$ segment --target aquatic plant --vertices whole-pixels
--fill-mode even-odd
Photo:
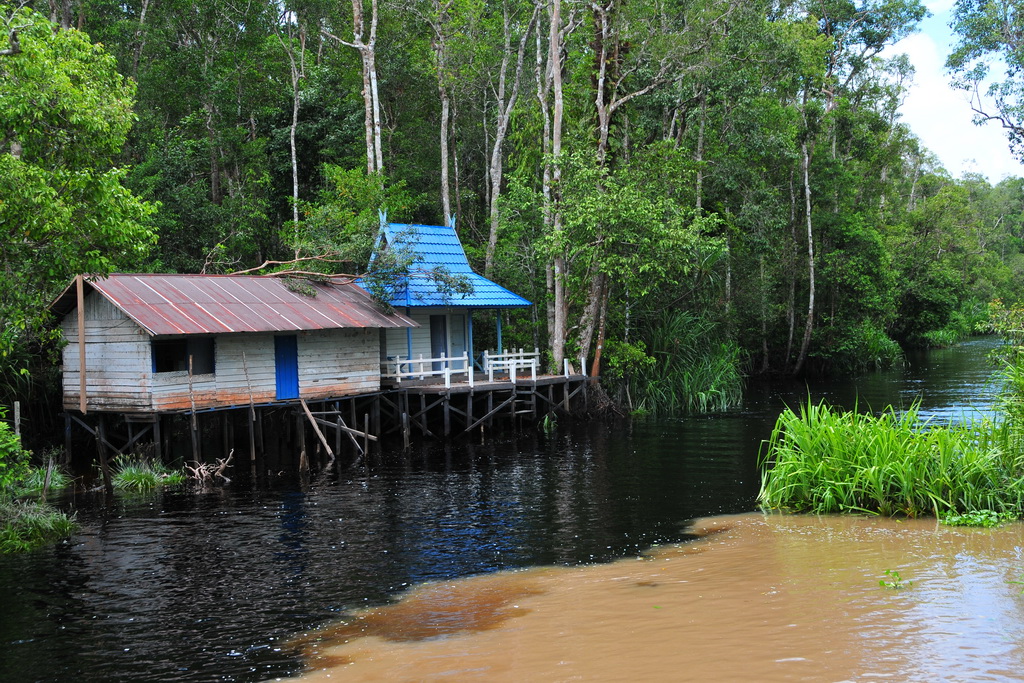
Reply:
[[[1009,512],[997,512],[993,510],[983,509],[966,512],[962,514],[950,513],[944,515],[939,519],[944,525],[955,526],[993,528],[1017,519],[1017,515]]]
[[[912,581],[904,581],[901,576],[900,572],[897,570],[885,570],[884,574],[889,577],[890,580],[882,579],[878,582],[880,586],[888,589],[897,590],[912,586]]]
[[[0,501],[0,553],[7,553],[28,551],[70,536],[78,528],[74,518],[51,506],[41,502],[17,500]]]
[[[171,485],[180,484],[185,481],[185,475],[180,471],[173,470],[160,463],[151,460],[137,459],[119,459],[115,464],[112,480],[113,486],[118,489],[132,491],[139,491],[150,490],[162,485]]]
[[[788,409],[782,412],[769,440],[762,447],[763,474],[759,499],[763,506],[821,513],[850,512],[908,516],[939,515],[986,510],[1015,517],[1020,515],[1024,501],[1024,453],[1013,447],[1015,430],[1006,422],[979,421],[971,423],[933,426],[919,419],[917,405],[902,413],[890,408],[877,416],[836,410],[823,403],[807,404],[798,413]]]

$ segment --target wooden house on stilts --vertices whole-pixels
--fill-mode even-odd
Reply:
[[[252,477],[298,465],[300,470],[310,467],[311,453],[327,466],[346,448],[359,458],[389,433],[399,436],[407,448],[413,435],[444,436],[576,409],[586,398],[586,378],[576,374],[541,375],[538,352],[474,351],[473,311],[531,304],[472,271],[453,228],[384,225],[379,249],[392,248],[403,239],[415,253],[414,271],[393,292],[391,313],[383,310],[360,285],[347,280],[225,275],[114,274],[101,279],[81,275],[52,303],[52,311],[60,316],[63,339],[63,397],[69,453],[73,428],[83,429],[95,438],[100,463],[109,486],[108,456],[132,452],[147,443],[161,460],[177,457],[198,462],[234,456],[237,465],[247,454]],[[438,264],[470,285],[471,292],[447,293],[424,275]]]

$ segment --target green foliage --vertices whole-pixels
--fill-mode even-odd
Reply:
[[[801,406],[799,414],[789,409],[782,413],[762,452],[765,467],[759,499],[767,507],[820,513],[847,512],[913,516],[964,513],[983,510],[1019,515],[1024,503],[1024,452],[1013,446],[1012,430],[1007,424],[984,421],[963,425],[930,426],[919,421],[916,406],[901,414],[890,408],[877,416],[835,410],[824,404]]]
[[[973,0],[958,0],[955,4],[951,27],[960,40],[947,59],[946,65],[955,75],[955,84],[973,95],[977,123],[995,119],[1001,123],[1010,140],[1011,148],[1018,156],[1024,153],[1024,101],[1022,97],[1024,66],[1024,54],[1018,36],[1023,21],[1018,3],[1013,0],[996,0],[988,2]],[[993,66],[1003,67],[1004,71],[1001,79],[991,73]],[[986,94],[990,101],[981,101],[982,84],[987,84]]]
[[[962,514],[950,513],[942,516],[940,520],[944,525],[953,526],[993,528],[1018,519],[1018,515],[1008,511],[998,512],[993,510],[983,509],[970,511]]]
[[[114,59],[79,30],[61,30],[29,8],[0,4],[0,15],[16,33],[21,52],[0,56],[0,205],[0,266],[7,280],[19,285],[0,289],[0,376],[9,387],[17,384],[13,378],[27,371],[26,360],[54,339],[46,307],[77,273],[102,274],[143,263],[156,238],[147,223],[155,207],[140,200],[123,186],[127,172],[115,164],[133,120],[134,84],[117,73]],[[10,42],[6,31],[0,41]]]
[[[29,452],[22,448],[20,439],[11,427],[5,420],[6,414],[6,409],[0,407],[0,498],[4,497],[29,474]]]
[[[634,408],[651,415],[666,416],[723,410],[738,404],[742,397],[743,379],[740,373],[740,352],[734,342],[716,340],[717,332],[713,323],[684,311],[667,311],[645,336],[650,346],[650,355],[646,355],[642,346],[625,347],[612,345],[613,355],[625,348],[629,351],[622,359],[623,379],[628,385]]]
[[[29,469],[28,474],[19,483],[17,487],[17,495],[41,493],[47,485],[48,467],[38,468],[34,467]],[[66,488],[71,485],[73,481],[71,477],[61,469],[54,466],[49,472],[48,490],[58,490]]]
[[[73,516],[68,515],[47,504],[31,501],[9,500],[0,500],[0,553],[26,552],[55,542],[68,537],[77,530],[77,524]]]
[[[117,489],[136,492],[151,490],[161,486],[175,485],[184,483],[185,479],[184,473],[178,470],[173,470],[160,463],[149,460],[125,458],[115,462],[112,478],[113,486]]]

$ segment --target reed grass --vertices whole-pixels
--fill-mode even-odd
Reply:
[[[118,489],[128,491],[143,491],[155,489],[160,486],[181,484],[185,482],[185,476],[183,472],[171,469],[160,463],[143,459],[125,459],[116,461],[112,478],[112,485]]]
[[[917,405],[902,413],[889,408],[877,417],[853,411],[838,411],[822,403],[815,405],[808,403],[797,412],[787,409],[780,416],[761,453],[764,467],[759,499],[763,506],[818,513],[847,512],[910,516],[962,514],[985,510],[1019,518],[1024,502],[1024,456],[1016,446],[1016,431],[1009,422],[976,421],[972,423],[933,426],[919,418]]]
[[[630,391],[638,411],[657,416],[667,416],[725,410],[739,404],[742,399],[744,381],[741,371],[741,350],[733,341],[716,341],[717,332],[715,323],[684,311],[665,312],[647,336],[647,345],[654,362],[643,367],[630,378]]]
[[[31,468],[25,478],[18,482],[17,489],[19,495],[42,492],[46,483],[47,467]],[[49,490],[58,490],[70,486],[73,480],[68,474],[58,467],[54,467],[50,473],[49,486]]]
[[[0,502],[0,553],[26,552],[68,537],[76,531],[77,525],[75,518],[51,506],[41,502],[10,499]]]

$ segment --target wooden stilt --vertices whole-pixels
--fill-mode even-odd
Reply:
[[[372,408],[373,414],[372,416],[374,432],[378,437],[382,434],[381,427],[381,398],[379,394],[372,399]]]
[[[450,426],[450,392],[445,394],[443,401],[444,436],[448,437],[451,431]]]
[[[63,463],[65,466],[70,465],[72,445],[72,421],[70,416],[68,413],[64,413],[64,428],[65,450],[63,459]]]
[[[102,413],[98,415],[97,438],[97,446],[104,486],[109,496],[113,494],[112,479],[107,456],[105,428],[105,417]]]
[[[254,484],[258,475],[256,456],[256,441],[255,418],[255,409],[250,405],[247,414],[247,421],[249,441],[250,467],[250,474]]]
[[[295,423],[296,437],[299,442],[299,473],[309,473],[309,464],[304,431],[303,415],[299,414]]]
[[[190,416],[189,424],[191,437],[192,455],[193,460],[197,463],[201,462],[201,454],[198,433],[198,418],[195,412],[193,411]]]
[[[409,450],[410,446],[409,421],[407,412],[402,412],[401,417],[401,424],[403,439],[403,445],[405,450]]]
[[[370,425],[370,417],[368,413],[364,413],[364,431],[363,452],[364,456],[369,453],[370,435],[369,431]]]
[[[426,410],[425,399],[425,395],[422,393],[419,394],[420,410],[421,419],[419,423],[421,429],[421,433],[424,437],[428,435],[428,431],[426,427],[426,418],[425,414]]]
[[[154,455],[157,462],[162,463],[164,462],[163,436],[161,427],[163,415],[157,414],[155,417],[153,425],[153,433]]]

